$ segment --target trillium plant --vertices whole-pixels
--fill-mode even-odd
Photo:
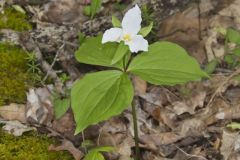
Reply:
[[[132,106],[136,147],[136,159],[139,159],[139,154],[137,128],[137,121],[134,102],[134,90],[131,79],[133,75],[137,76],[153,85],[167,85],[172,86],[178,84],[183,84],[190,81],[195,81],[208,76],[206,73],[201,70],[196,60],[187,54],[187,53],[183,48],[176,44],[164,41],[156,42],[152,44],[148,44],[148,40],[144,39],[152,29],[152,24],[146,27],[141,28],[141,21],[142,21],[140,8],[137,5],[128,11],[127,11],[121,23],[116,17],[111,18],[114,28],[106,30],[104,34],[94,37],[86,38],[75,53],[76,59],[81,63],[109,67],[109,69],[105,71],[101,71],[87,74],[82,78],[76,81],[73,86],[71,92],[71,104],[77,126],[75,132],[76,134],[81,132],[89,126],[108,119],[113,116],[119,115],[130,106]]]

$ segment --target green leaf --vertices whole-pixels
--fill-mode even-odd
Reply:
[[[227,29],[227,33],[226,37],[229,41],[230,42],[237,43],[235,44],[240,44],[240,34],[237,30],[230,28]]]
[[[233,129],[240,129],[240,123],[235,122],[232,122],[226,126],[230,128]]]
[[[233,54],[239,57],[240,57],[240,48],[236,48],[233,50]]]
[[[23,14],[26,14],[26,11],[19,5],[12,5],[13,8],[17,11]]]
[[[91,151],[91,149],[86,155],[84,159],[85,160],[105,160],[105,159],[101,153],[95,151]]]
[[[78,36],[79,44],[81,45],[85,40],[86,36],[83,32],[79,32]]]
[[[91,18],[93,18],[100,9],[101,7],[102,0],[91,0],[91,4],[90,8],[91,12]]]
[[[111,67],[120,68],[118,69],[123,69],[123,62],[121,61],[115,64],[112,64],[112,61],[118,48],[118,43],[112,43],[112,42],[104,44],[101,43],[102,37],[100,34],[99,36],[95,37],[86,38],[84,42],[75,53],[76,59],[80,62],[88,64],[104,66]],[[127,59],[126,63],[127,63],[129,59]]]
[[[61,99],[57,98],[58,99],[54,99],[54,111],[56,118],[57,119],[58,119],[64,115],[64,112],[65,114],[70,106],[70,99],[66,98],[65,99]]]
[[[228,65],[233,66],[234,62],[234,58],[235,59],[233,55],[232,54],[228,54],[224,56],[224,60]]]
[[[86,5],[88,6],[84,6],[83,11],[83,12],[86,16],[90,16],[91,14],[91,9],[90,5]]]
[[[113,15],[112,18],[112,25],[115,27],[119,27],[117,28],[121,27],[121,23],[117,17]]]
[[[102,152],[109,152],[114,151],[114,148],[110,146],[102,146],[100,147],[99,147],[92,149],[93,151]]]
[[[168,42],[157,42],[149,46],[149,51],[138,55],[133,60],[130,64],[128,71],[129,71],[137,75],[141,78],[153,84],[162,85],[171,85],[180,84],[195,80],[199,80],[203,77],[208,77],[208,75],[200,69],[199,65],[195,59],[189,56],[183,48],[176,44]]]
[[[120,71],[114,70],[108,71],[102,71],[100,72],[87,74],[84,78],[75,82],[72,88],[71,93],[71,102],[74,115],[77,126],[75,133],[79,133],[80,132],[90,125],[95,124],[99,122],[107,119],[115,115],[119,114],[130,105],[133,98],[133,88],[130,80],[127,74]]]
[[[209,62],[206,66],[204,70],[206,73],[210,74],[214,72],[218,64],[218,60],[217,59],[213,59],[213,60]]]
[[[119,45],[113,58],[111,64],[114,64],[121,60],[128,52],[129,51],[129,47],[128,46],[123,43],[125,42],[121,42]]]
[[[85,157],[85,159],[83,160],[104,160],[104,158],[100,152],[109,152],[114,150],[114,148],[112,147],[106,146],[102,146],[104,147],[99,147],[91,149]]]
[[[88,148],[94,146],[94,142],[90,140],[85,140],[81,143],[81,147],[84,148]]]
[[[149,25],[146,27],[141,28],[141,30],[139,31],[139,35],[140,34],[144,37],[146,37],[151,31],[153,26],[153,22],[151,22],[150,25]]]

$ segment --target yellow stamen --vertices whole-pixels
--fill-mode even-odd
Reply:
[[[131,35],[130,34],[126,34],[123,36],[123,40],[126,41],[131,41]]]

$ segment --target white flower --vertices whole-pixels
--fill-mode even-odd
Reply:
[[[142,35],[138,35],[139,30],[140,32],[141,26],[141,22],[142,20],[141,15],[141,11],[137,4],[135,7],[134,7],[127,12],[123,18],[121,25],[122,25],[122,28],[113,28],[106,30],[104,34],[103,33],[102,43],[111,42],[117,42],[124,41],[125,44],[129,46],[131,52],[146,51],[148,51],[148,41],[144,39]]]

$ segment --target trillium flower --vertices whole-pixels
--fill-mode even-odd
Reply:
[[[134,7],[128,11],[127,12],[123,18],[123,19],[121,24],[122,28],[113,28],[106,30],[104,34],[103,33],[102,43],[111,42],[117,42],[124,41],[125,44],[129,46],[131,52],[146,51],[148,51],[148,41],[144,39],[142,35],[138,35],[139,30],[140,32],[141,26],[141,22],[142,20],[141,15],[141,11],[137,4],[135,7]]]

